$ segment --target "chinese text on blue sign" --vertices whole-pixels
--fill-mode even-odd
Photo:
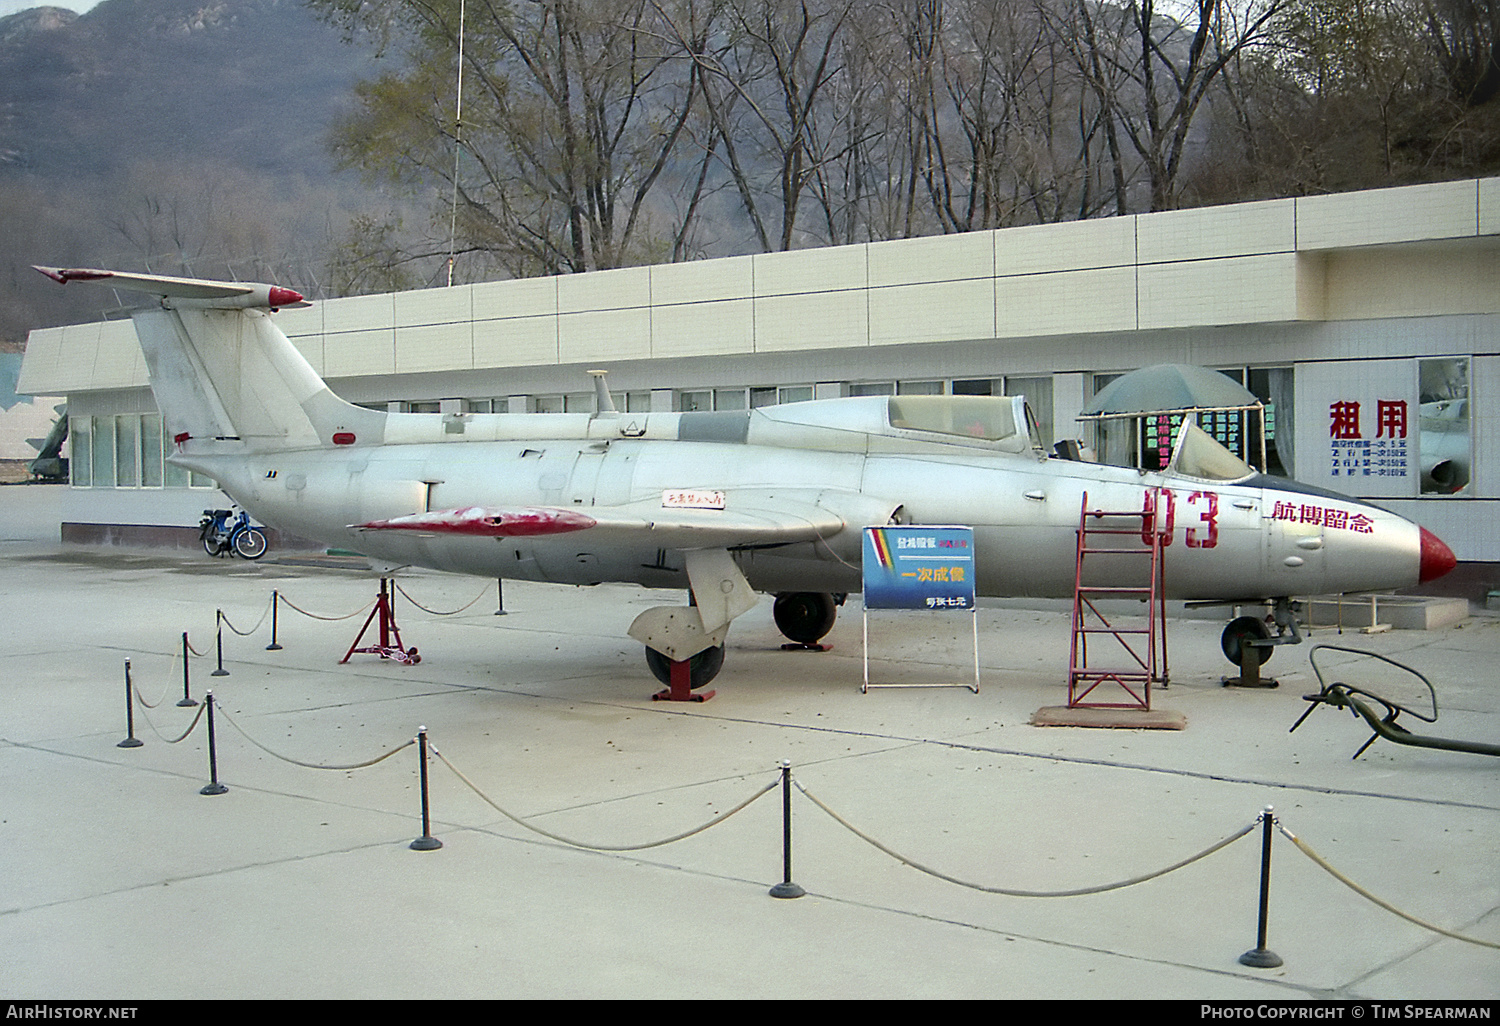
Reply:
[[[894,608],[942,610],[972,610],[975,606],[973,529],[968,527],[901,526],[865,529],[863,550],[863,588],[865,609]]]

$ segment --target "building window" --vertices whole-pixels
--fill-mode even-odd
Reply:
[[[1004,381],[1004,394],[1010,396],[1025,396],[1026,407],[1030,410],[1043,448],[1050,448],[1054,441],[1053,381],[1050,375],[1037,376],[1005,376]]]
[[[155,488],[163,487],[164,481],[163,469],[164,459],[162,419],[160,414],[141,414],[139,436],[140,442],[140,483],[142,487]]]
[[[70,459],[70,484],[74,487],[90,487],[92,483],[92,417],[71,417],[69,429]]]
[[[114,468],[115,464],[114,455],[115,434],[112,417],[94,417],[93,422],[92,474],[92,486],[108,488],[115,486]]]
[[[896,394],[903,395],[942,395],[945,391],[945,382],[930,380],[926,381],[897,381]]]
[[[83,488],[215,488],[217,483],[205,475],[190,472],[167,461],[174,444],[166,435],[163,420],[159,412],[110,416],[70,418],[70,485]]]
[[[1469,391],[1469,361],[1467,357],[1437,359],[1418,360],[1419,439],[1418,448],[1421,471],[1421,493],[1425,495],[1453,495],[1467,493],[1470,481],[1472,464]]]
[[[873,383],[859,383],[850,385],[848,395],[853,396],[884,396],[895,395],[895,382],[875,382]]]

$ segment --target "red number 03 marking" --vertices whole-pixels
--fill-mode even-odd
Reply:
[[[1201,498],[1206,501],[1207,508],[1200,513],[1200,521],[1207,525],[1205,536],[1200,540],[1197,536],[1198,527],[1185,528],[1185,546],[1207,549],[1216,547],[1218,540],[1218,498],[1217,493],[1206,491],[1195,491],[1188,497],[1188,505],[1195,506]]]
[[[1199,512],[1199,520],[1207,528],[1200,540],[1198,526],[1186,527],[1184,531],[1184,542],[1187,547],[1208,549],[1215,548],[1218,543],[1218,494],[1210,491],[1194,491],[1186,498],[1187,506],[1198,507],[1201,501],[1207,506]],[[1143,512],[1152,515],[1164,549],[1171,544],[1175,530],[1176,504],[1175,493],[1168,488],[1157,491],[1147,490],[1144,494]],[[1148,520],[1143,526],[1142,543],[1150,545],[1150,525],[1152,521]]]
[[[1144,492],[1143,501],[1143,513],[1150,515],[1143,521],[1141,540],[1144,545],[1151,545],[1151,532],[1153,525],[1161,537],[1161,544],[1163,548],[1171,545],[1175,528],[1175,495],[1170,489],[1149,489]]]

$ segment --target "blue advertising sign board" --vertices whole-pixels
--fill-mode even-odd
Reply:
[[[954,526],[893,526],[865,529],[863,547],[863,601],[866,609],[974,610],[975,604],[973,528]]]

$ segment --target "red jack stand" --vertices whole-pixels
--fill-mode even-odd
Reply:
[[[392,659],[407,665],[421,662],[416,648],[405,649],[394,617],[392,597],[387,579],[382,576],[377,600],[353,644],[339,664],[347,663],[351,656],[356,653],[379,655],[383,659]],[[360,648],[359,644],[378,613],[380,641],[379,645]]]
[[[713,690],[695,692],[691,690],[691,668],[689,660],[679,661],[672,660],[670,664],[670,686],[652,695],[652,700],[663,701],[680,701],[703,702],[713,697],[717,693]]]

